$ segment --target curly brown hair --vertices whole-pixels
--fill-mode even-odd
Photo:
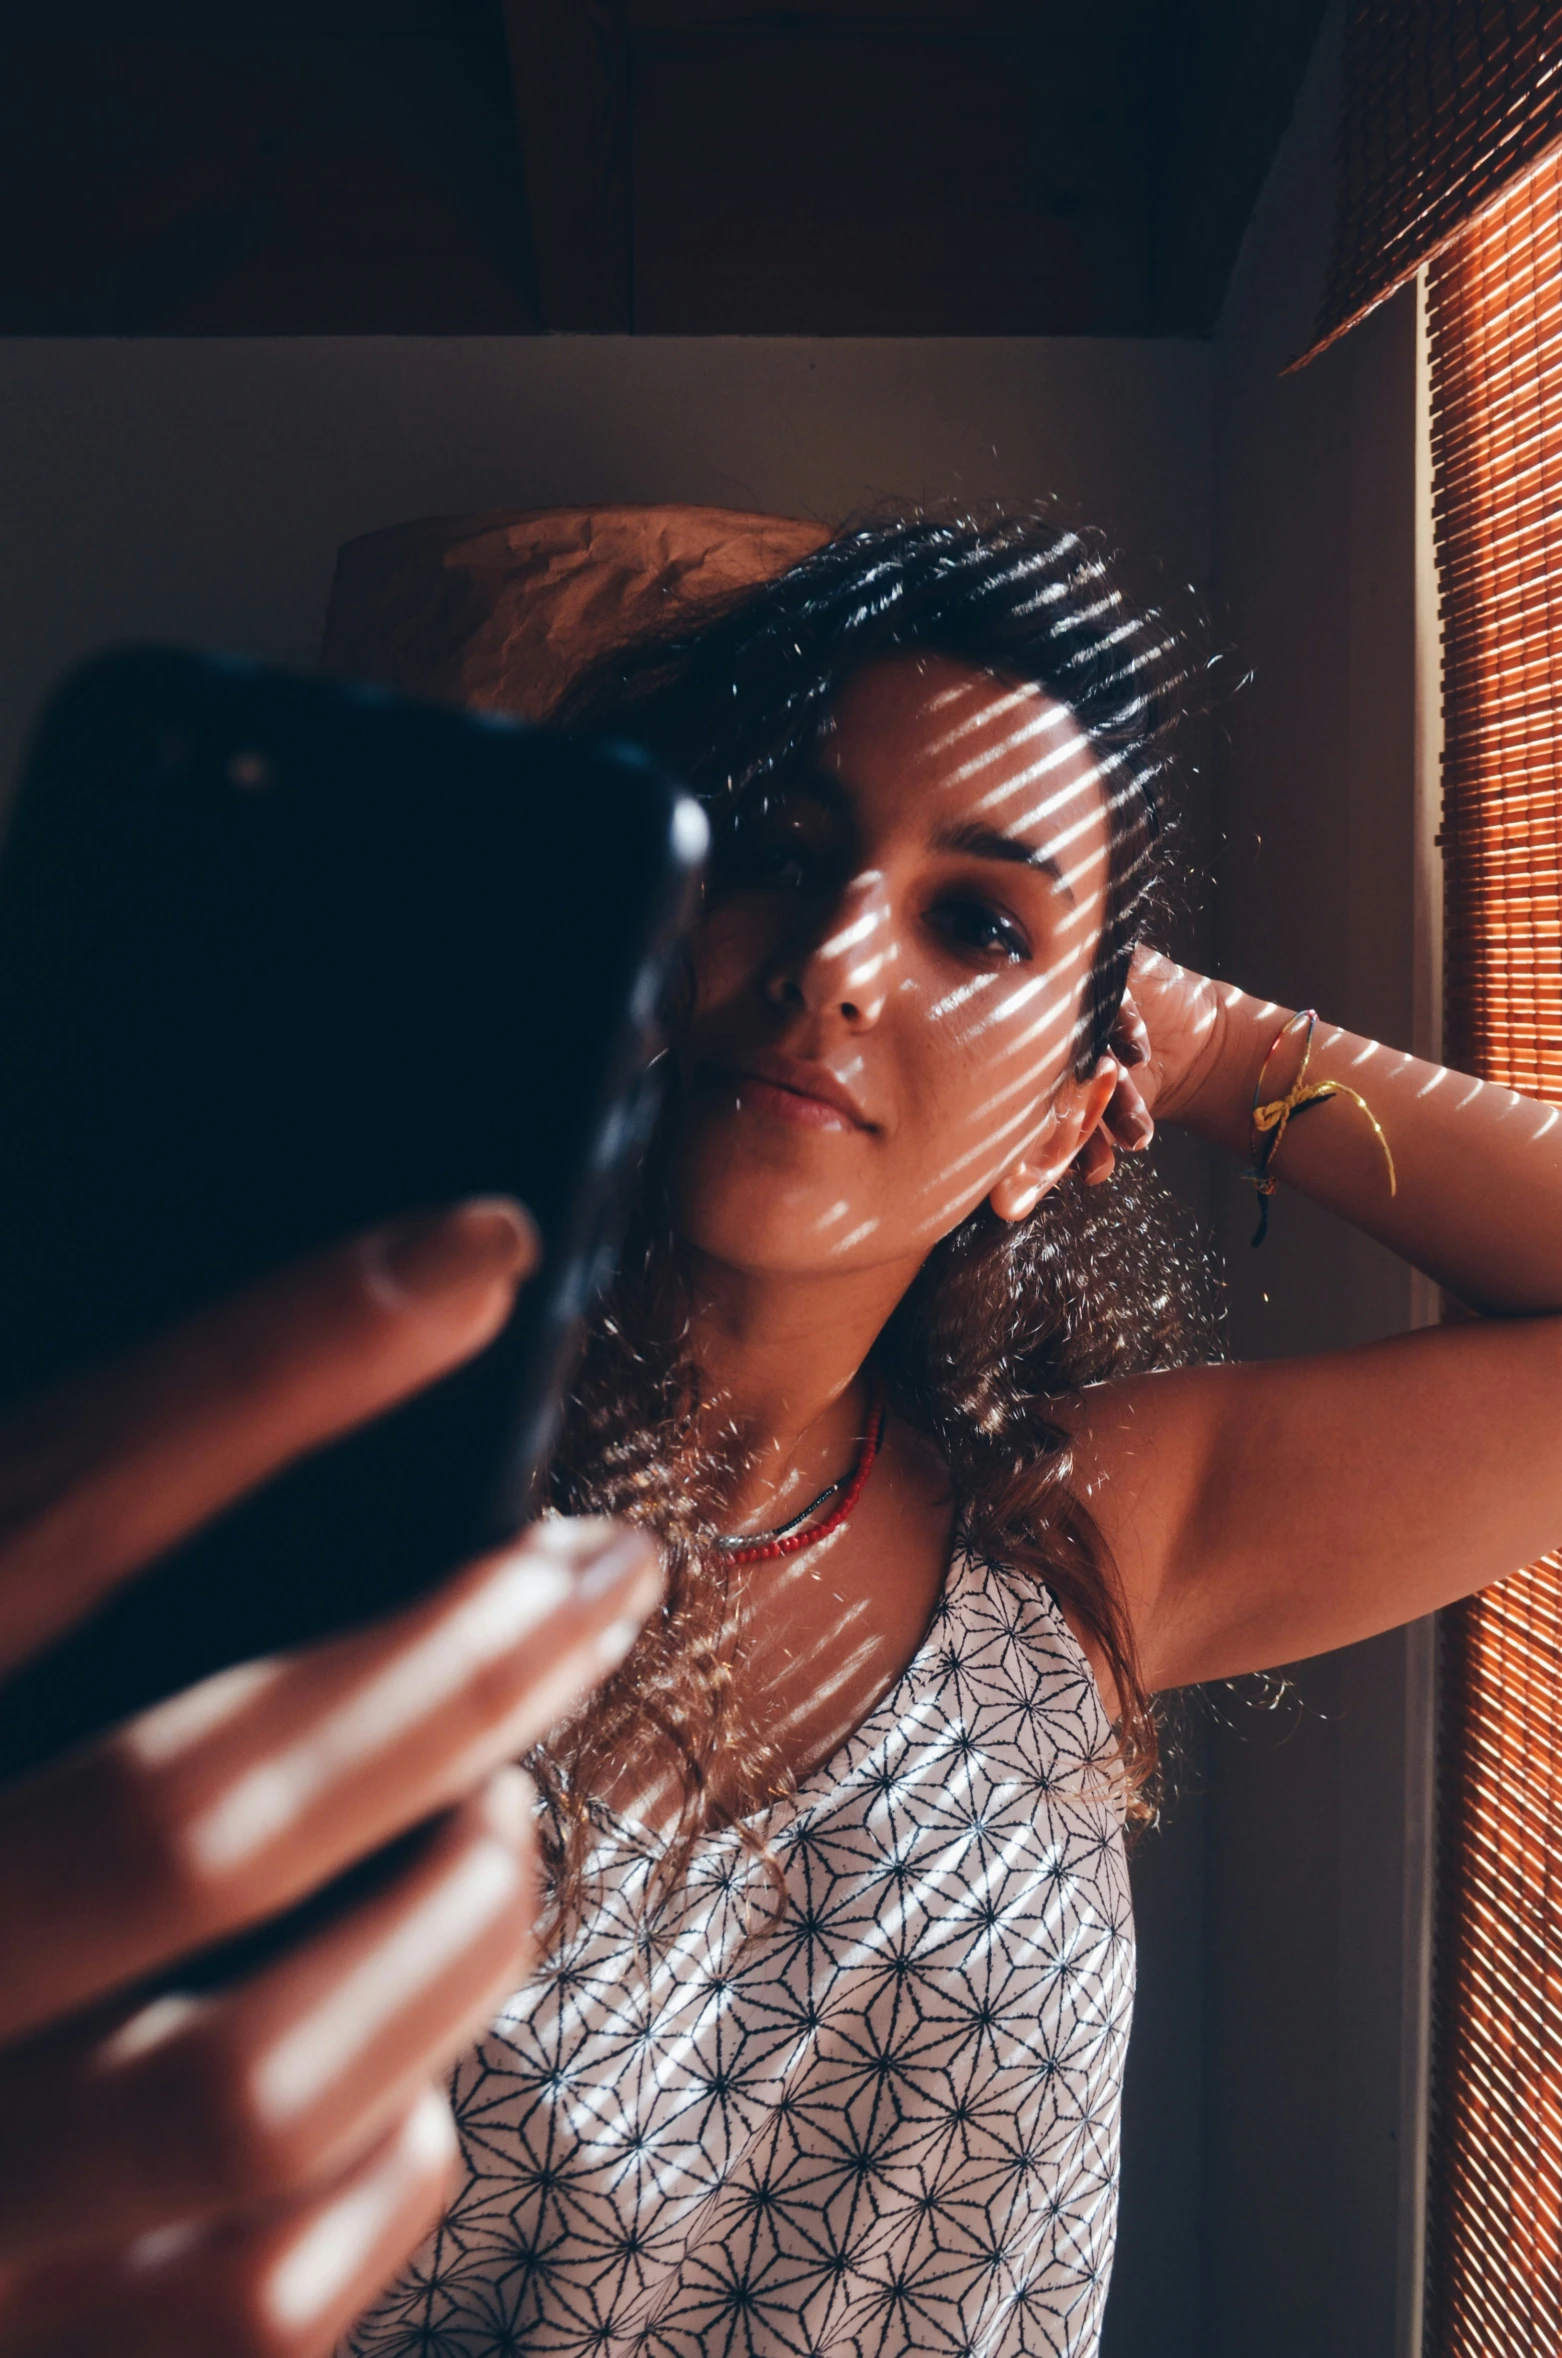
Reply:
[[[1076,1069],[1088,1075],[1115,1025],[1133,952],[1161,902],[1167,784],[1196,666],[1183,634],[1120,592],[1098,547],[1043,513],[936,516],[917,512],[850,528],[774,580],[673,634],[612,652],[568,692],[553,717],[564,727],[636,738],[689,780],[713,819],[712,891],[720,891],[723,843],[816,743],[845,680],[868,662],[916,650],[946,655],[1009,682],[1031,682],[1071,709],[1094,747],[1109,811],[1111,846],[1104,922],[1074,1039]],[[1110,1182],[1088,1189],[1072,1171],[1026,1221],[1009,1224],[981,1205],[935,1246],[877,1342],[872,1359],[892,1408],[935,1442],[953,1481],[960,1543],[1035,1576],[1100,1644],[1120,1695],[1118,1742],[1133,1813],[1149,1815],[1159,1742],[1115,1568],[1073,1483],[1073,1457],[1059,1402],[1097,1380],[1213,1355],[1214,1321],[1207,1258],[1190,1222],[1142,1163],[1121,1162]],[[746,1790],[780,1790],[778,1765],[732,1684],[728,1561],[714,1543],[739,1466],[735,1436],[701,1383],[660,1156],[653,1145],[619,1273],[589,1332],[546,1490],[559,1512],[611,1512],[655,1529],[670,1559],[667,1604],[616,1673],[534,1761],[555,1831],[555,1904],[566,1919],[579,1907],[598,1800],[619,1764],[651,1735],[675,1766],[681,1805],[661,1869],[667,1889],[711,1819],[714,1766],[735,1756]]]

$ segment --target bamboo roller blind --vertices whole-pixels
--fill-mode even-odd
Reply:
[[[1352,0],[1346,19],[1338,167],[1339,194],[1331,262],[1309,358],[1326,348],[1433,257],[1512,178],[1529,167],[1562,133],[1562,9],[1557,0]]]
[[[1562,155],[1553,154],[1463,230],[1430,272],[1436,525],[1444,634],[1447,1059],[1485,1077],[1562,1103]],[[1562,1556],[1554,1556],[1444,1617],[1427,2358],[1552,2358],[1562,2347]]]

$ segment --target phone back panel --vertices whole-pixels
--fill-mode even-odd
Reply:
[[[477,1361],[367,1430],[297,1466],[117,1596],[105,1613],[0,1689],[0,1774],[8,1774],[219,1665],[322,1634],[389,1608],[516,1527],[551,1430],[561,1377],[645,1123],[655,1010],[703,841],[696,809],[639,756],[386,697],[182,655],[136,652],[100,659],[69,683],[42,723],[0,862],[0,1405],[14,1404],[289,1260],[396,1215],[491,1191],[521,1198],[542,1227],[545,1262],[505,1332]]]

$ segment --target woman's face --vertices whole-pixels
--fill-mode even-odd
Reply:
[[[843,690],[816,767],[776,791],[720,858],[694,949],[696,988],[691,1022],[679,1046],[674,1133],[675,1216],[686,1241],[732,1267],[783,1274],[913,1264],[986,1197],[1003,1218],[1022,1218],[1059,1175],[1100,1114],[1111,1080],[1082,1083],[1072,1075],[1073,1032],[1103,919],[1108,846],[1107,816],[1091,750],[1071,712],[1032,687],[1009,687],[948,658],[907,656],[867,666]]]

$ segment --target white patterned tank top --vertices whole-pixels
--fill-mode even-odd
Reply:
[[[467,2177],[442,2226],[348,2341],[353,2358],[778,2358],[784,2354],[1088,2358],[1097,2350],[1116,2227],[1119,2102],[1134,1983],[1132,1918],[1109,1730],[1089,1666],[1051,1598],[1032,1580],[960,1553],[918,1655],[850,1742],[771,1813],[769,1835],[788,1903],[768,1931],[775,1883],[731,1828],[705,1838],[652,1943],[636,1937],[653,1845],[621,1820],[604,1832],[590,1919],[456,2070],[453,2089]]]

